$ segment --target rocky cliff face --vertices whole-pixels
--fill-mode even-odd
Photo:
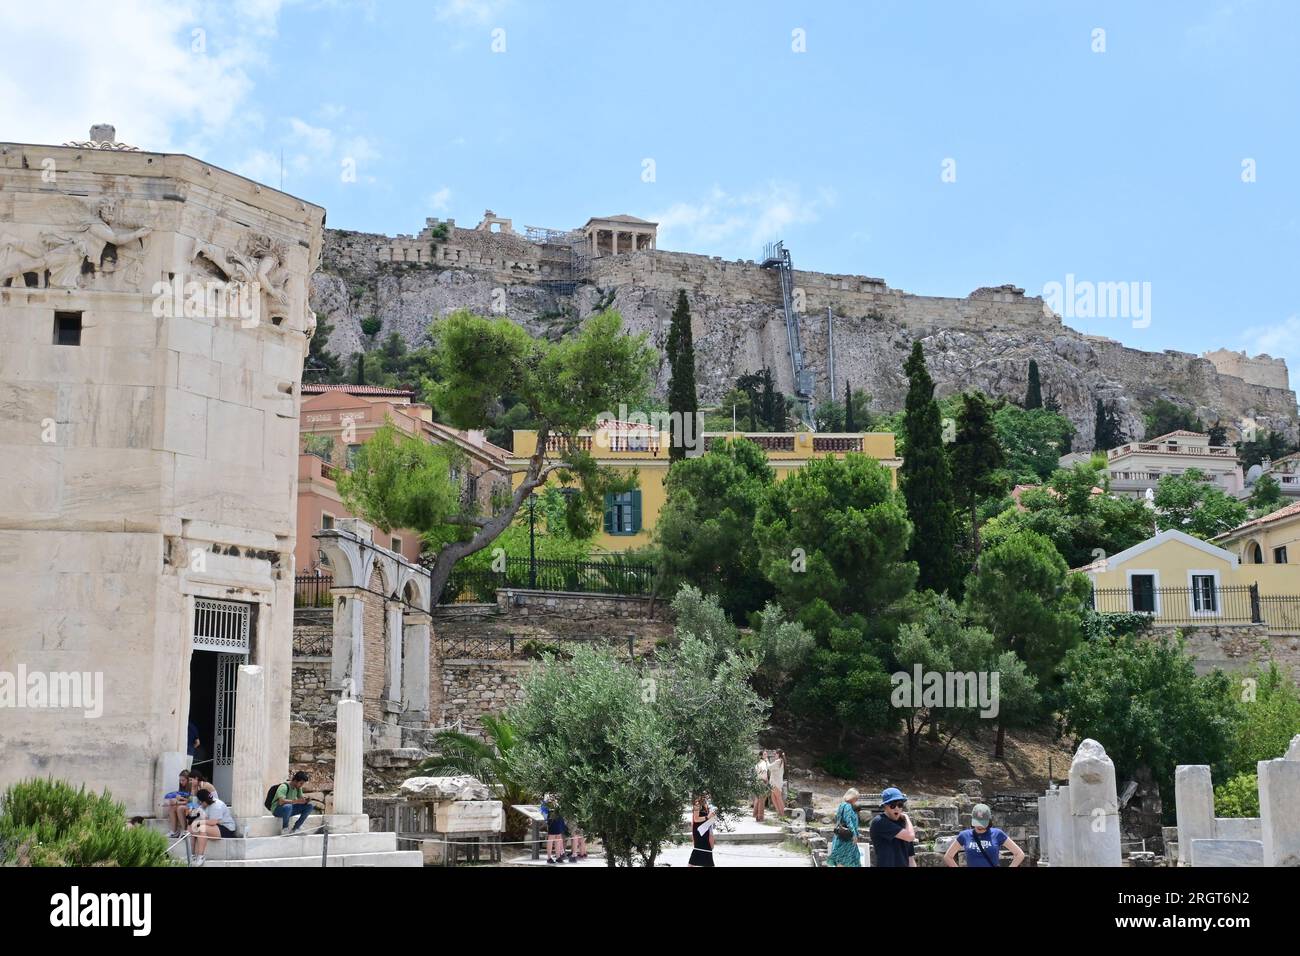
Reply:
[[[1018,400],[1024,397],[1029,360],[1038,362],[1044,397],[1052,394],[1079,431],[1080,447],[1091,445],[1096,397],[1115,402],[1130,436],[1143,434],[1142,411],[1159,397],[1190,407],[1207,423],[1221,418],[1231,431],[1248,422],[1297,437],[1296,394],[1220,373],[1211,361],[1183,352],[1148,353],[1068,328],[1038,300],[1010,287],[978,290],[963,300],[914,296],[889,288],[880,279],[795,272],[805,309],[799,325],[807,365],[813,370],[819,394],[826,393],[830,362],[828,322],[833,330],[836,393],[847,379],[870,394],[875,411],[900,409],[907,389],[902,366],[914,339],[921,339],[940,395],[972,388]],[[719,400],[740,374],[771,366],[783,391],[793,392],[787,336],[776,275],[752,264],[656,250],[593,260],[581,278],[550,273],[547,265],[521,260],[516,235],[507,255],[494,259],[479,232],[471,265],[447,267],[443,262],[463,261],[455,229],[448,243],[422,245],[403,236],[402,261],[392,261],[395,240],[336,232],[327,239],[322,268],[312,281],[312,308],[333,326],[330,349],[346,357],[363,348],[360,320],[373,315],[383,322],[379,340],[396,330],[411,347],[426,343],[430,321],[462,308],[481,314],[504,314],[538,336],[562,337],[598,307],[617,308],[632,331],[645,332],[662,354],[677,289],[686,289],[692,310],[700,398],[705,402]],[[667,362],[658,370],[658,390],[667,388]]]

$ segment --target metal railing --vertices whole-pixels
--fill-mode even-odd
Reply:
[[[295,576],[294,607],[316,607],[327,608],[332,606],[333,601],[330,592],[332,585],[332,575],[324,574],[307,574]]]
[[[1101,613],[1143,613],[1151,615],[1155,624],[1163,626],[1266,623],[1258,590],[1254,585],[1225,586],[1136,588],[1110,588],[1094,589],[1092,593],[1092,608]]]
[[[539,659],[546,652],[553,651],[563,655],[566,649],[581,645],[590,645],[621,648],[625,647],[630,658],[635,658],[635,636],[597,636],[575,637],[556,635],[518,637],[514,636],[470,636],[440,635],[435,638],[435,645],[440,656],[445,659]]]
[[[615,558],[589,561],[566,559],[538,559],[534,562],[525,556],[510,556],[505,559],[505,571],[477,568],[453,569],[441,596],[439,604],[474,603],[495,603],[497,589],[502,588],[530,589],[618,595],[643,596],[651,594],[658,569],[653,563],[630,562]]]

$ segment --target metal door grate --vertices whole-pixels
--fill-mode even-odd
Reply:
[[[195,597],[195,604],[192,640],[194,649],[246,655],[250,652],[250,637],[251,605],[242,603]]]

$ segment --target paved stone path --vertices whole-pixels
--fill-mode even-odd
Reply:
[[[715,842],[715,859],[717,867],[812,867],[811,855],[805,850],[793,851],[785,842],[787,836],[774,821],[776,817],[769,815],[768,820],[759,824],[750,816],[740,818],[728,817],[724,822],[726,828],[720,831]],[[685,868],[692,851],[690,844],[665,846],[656,863]],[[593,856],[575,863],[547,864],[544,857],[536,861],[528,857],[509,861],[514,865],[539,866],[552,869],[579,866],[607,866],[603,856]],[[689,817],[684,817],[684,827],[689,823]]]

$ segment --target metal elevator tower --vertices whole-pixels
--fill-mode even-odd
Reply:
[[[797,314],[794,307],[794,286],[792,262],[789,250],[785,248],[783,241],[766,244],[761,267],[767,269],[772,268],[777,269],[780,283],[791,363],[792,378],[796,396],[803,405],[806,413],[813,392],[813,373],[805,368]]]

